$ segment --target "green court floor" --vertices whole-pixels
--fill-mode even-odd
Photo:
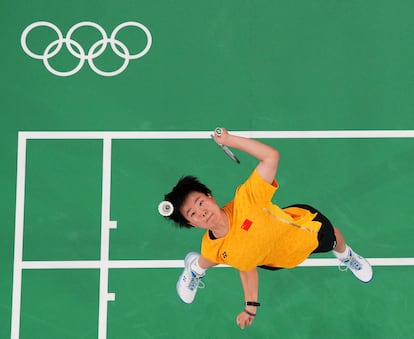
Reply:
[[[189,1],[76,1],[70,2],[43,0],[38,2],[2,3],[0,13],[4,51],[2,55],[0,160],[0,338],[23,339],[247,338],[357,338],[380,339],[412,337],[414,259],[412,197],[414,162],[414,85],[413,4],[406,1],[239,1],[196,3]],[[208,184],[220,205],[231,199],[236,187],[248,177],[257,161],[238,151],[241,165],[235,164],[213,143],[208,134],[218,125],[245,134],[268,131],[270,136],[260,139],[280,150],[281,160],[277,176],[280,187],[273,200],[282,207],[295,203],[310,203],[325,213],[343,232],[351,247],[374,262],[374,281],[365,285],[333,265],[301,267],[276,272],[260,271],[260,310],[252,326],[241,331],[234,322],[244,303],[238,272],[228,267],[211,268],[204,280],[206,284],[192,305],[181,304],[174,288],[186,253],[199,250],[202,230],[180,230],[157,214],[158,203],[182,175],[194,174]],[[97,22],[109,36],[120,24],[133,21],[144,25],[151,33],[152,45],[143,57],[130,60],[125,70],[114,76],[100,76],[87,61],[75,74],[64,77],[52,74],[42,61],[29,56],[22,47],[21,38],[25,28],[39,20],[55,24],[65,36],[78,22]],[[144,32],[131,25],[118,33],[118,53],[125,45],[131,54],[143,49],[147,41]],[[38,54],[48,49],[56,34],[41,26],[27,36],[27,45]],[[81,53],[79,49],[75,58],[66,48],[46,62],[63,73],[77,66]],[[100,38],[98,29],[85,25],[71,37],[87,52]],[[124,59],[109,50],[94,59],[95,66],[108,71],[121,68]],[[395,132],[394,137],[371,137],[374,130]],[[299,131],[297,137],[285,137],[284,131]],[[331,259],[331,254],[320,254],[310,259]],[[351,136],[337,137],[342,131],[355,131]],[[324,138],[326,131],[336,131],[333,137]],[[196,137],[185,138],[187,132],[195,132]],[[156,132],[155,138],[139,133]],[[316,131],[312,138],[306,132]]]

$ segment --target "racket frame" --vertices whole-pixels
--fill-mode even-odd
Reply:
[[[240,164],[240,161],[236,156],[228,147],[224,145],[219,143],[215,138],[213,134],[211,134],[211,137],[218,146],[229,156],[232,160],[238,164]],[[218,133],[216,134],[220,134],[222,133]]]

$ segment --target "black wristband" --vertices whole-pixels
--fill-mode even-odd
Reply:
[[[247,301],[245,302],[245,306],[252,306],[259,307],[261,304],[259,302]]]
[[[256,314],[249,311],[248,311],[245,307],[244,312],[250,316],[255,317],[256,315]]]

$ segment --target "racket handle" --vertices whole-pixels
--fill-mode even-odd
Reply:
[[[219,136],[221,136],[222,132],[222,129],[218,127],[215,129],[215,133]]]

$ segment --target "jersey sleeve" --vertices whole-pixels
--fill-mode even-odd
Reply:
[[[244,197],[247,201],[250,204],[265,203],[271,201],[272,198],[275,192],[278,188],[278,184],[275,179],[271,184],[265,181],[260,175],[256,169],[255,169],[244,183],[238,187],[236,194]]]

